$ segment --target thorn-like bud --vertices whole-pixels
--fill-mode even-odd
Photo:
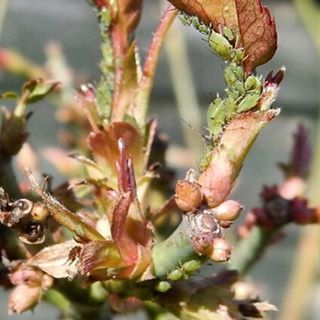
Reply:
[[[239,202],[232,200],[227,200],[216,207],[212,209],[211,209],[215,215],[216,218],[220,221],[233,221],[239,217],[240,213],[243,208],[240,204]]]
[[[201,190],[199,186],[196,182],[191,182],[187,180],[179,180],[176,185],[175,192],[176,192],[175,199],[178,208],[185,212],[192,212],[196,211],[199,206],[200,208],[201,202],[202,204],[203,196]]]
[[[230,259],[231,251],[232,248],[229,242],[224,239],[220,238],[215,238],[217,239],[213,239],[212,248],[208,254],[207,255],[210,259],[216,262],[224,262],[229,260]]]

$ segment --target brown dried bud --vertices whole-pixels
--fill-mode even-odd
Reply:
[[[185,212],[192,212],[196,211],[199,206],[201,205],[203,198],[203,196],[199,185],[195,182],[191,182],[187,180],[179,180],[176,185],[175,192],[176,192],[175,199],[176,203],[179,208],[180,209]]]
[[[233,221],[238,218],[240,213],[243,208],[240,204],[239,202],[232,200],[227,200],[216,207],[210,210],[216,215],[214,216],[220,221],[225,221],[230,222],[228,221]]]
[[[40,222],[45,220],[49,214],[49,211],[47,207],[44,203],[39,201],[35,203],[31,213],[33,220]]]
[[[216,262],[224,262],[229,260],[231,254],[231,250],[232,248],[229,242],[222,238],[215,238],[217,239],[213,239],[212,245],[212,249],[209,254],[206,255],[212,260]]]
[[[8,303],[8,314],[11,315],[15,313],[19,314],[25,311],[32,309],[38,302],[41,298],[42,294],[42,289],[40,286],[34,287],[29,287],[26,285],[17,285],[12,291],[9,296]]]
[[[216,238],[220,238],[223,236],[223,232],[218,222],[210,211],[204,210],[202,211],[198,211],[197,214],[191,214],[187,216],[187,222],[189,226],[189,235],[194,247],[195,251],[201,254],[207,254],[211,249],[212,241]]]

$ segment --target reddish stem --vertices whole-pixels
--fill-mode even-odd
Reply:
[[[158,64],[159,56],[164,40],[169,28],[174,20],[178,12],[172,5],[169,5],[165,11],[162,16],[159,24],[152,38],[144,65],[143,70],[143,74],[139,84],[137,99],[137,105],[141,106],[141,110],[139,107],[139,114],[136,115],[138,119],[144,121],[146,115],[147,107],[151,89],[153,85],[154,77],[156,69]]]

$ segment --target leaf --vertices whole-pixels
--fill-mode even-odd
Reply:
[[[136,263],[138,256],[138,247],[134,240],[130,237],[126,229],[126,222],[130,206],[132,202],[132,196],[129,192],[119,196],[115,203],[113,207],[111,233],[114,241],[123,259],[128,266],[133,265]]]
[[[118,108],[123,111],[121,113],[125,114],[125,112],[133,108],[134,108],[133,102],[137,91],[138,81],[138,75],[141,71],[138,70],[138,65],[136,59],[136,43],[137,42],[133,41],[130,46],[126,55],[124,59],[123,66],[123,72],[120,90],[121,93],[118,102]]]
[[[0,95],[0,99],[11,99],[15,100],[19,97],[18,96],[15,92],[6,92]]]
[[[142,0],[117,0],[118,9],[117,16],[117,20],[113,22],[116,23],[127,35],[128,36],[134,31],[137,26],[139,22],[142,9]]]
[[[25,99],[26,103],[32,103],[36,102],[40,100],[46,96],[56,88],[59,84],[59,82],[46,81],[40,78],[36,79],[34,79],[29,81],[24,84],[23,89],[23,94],[26,98]]]
[[[68,241],[47,247],[43,249],[30,259],[27,261],[28,265],[34,266],[42,270],[50,275],[55,278],[65,278],[74,277],[78,272],[78,266],[74,263],[69,262],[69,252],[75,247],[80,245],[73,240],[68,240]]]
[[[220,32],[223,27],[229,27],[238,39],[237,47],[244,47],[247,58],[244,61],[245,70],[247,74],[251,73],[256,67],[265,63],[271,59],[275,52],[277,47],[277,33],[274,19],[272,18],[268,9],[261,5],[261,0],[218,0],[214,1],[210,0],[169,0],[174,6],[192,16],[197,16],[201,21],[207,25],[211,25],[216,32]]]
[[[124,122],[113,122],[113,124],[103,130],[91,132],[89,138],[89,145],[97,162],[103,164],[107,168],[111,168],[116,173],[116,169],[115,165],[120,156],[118,146],[118,142],[120,138],[123,139],[126,154],[132,158],[134,169],[138,176],[142,174],[144,167],[143,140],[139,132],[131,124]]]
[[[99,269],[118,268],[123,268],[124,266],[123,262],[119,255],[118,251],[112,241],[91,241],[83,246],[79,259],[79,271],[81,275],[86,275],[90,273]],[[106,273],[106,279],[108,276],[107,271]]]

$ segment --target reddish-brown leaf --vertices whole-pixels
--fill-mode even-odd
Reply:
[[[120,155],[118,145],[119,139],[122,139],[125,147],[125,153],[132,159],[135,171],[138,174],[142,174],[144,167],[143,140],[139,132],[131,125],[125,122],[115,122],[107,128],[100,131],[95,131],[91,132],[89,138],[89,145],[97,161],[111,168],[116,172],[116,161],[119,160]]]
[[[214,29],[218,32],[225,26],[229,27],[238,38],[238,46],[244,48],[247,56],[244,62],[244,66],[247,73],[251,73],[254,68],[265,63],[271,59],[274,54],[277,47],[277,34],[274,20],[271,16],[267,7],[261,5],[261,0],[172,0],[168,0],[179,9],[193,16],[198,16],[201,21],[208,25],[212,25]]]
[[[113,219],[112,223],[111,230],[112,237],[119,251],[121,256],[125,263],[129,266],[135,264],[138,258],[138,246],[135,242],[129,235],[126,228],[126,223],[129,210],[130,206],[132,202],[132,196],[129,192],[119,196],[113,208]]]

